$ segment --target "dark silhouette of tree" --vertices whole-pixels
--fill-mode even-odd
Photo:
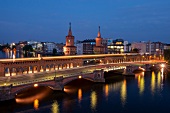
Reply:
[[[25,45],[23,48],[24,54],[25,52],[24,56],[27,57],[31,56],[30,52],[33,52],[33,49],[31,45]]]
[[[164,59],[169,62],[167,63],[170,64],[170,49],[166,49],[168,50],[164,50]]]
[[[135,48],[131,51],[134,53],[139,53],[140,51],[140,49],[136,48]]]
[[[57,53],[57,52],[56,48],[53,48],[53,55],[54,57]]]

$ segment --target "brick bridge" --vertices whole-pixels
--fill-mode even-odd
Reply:
[[[85,65],[86,65],[92,61],[98,63],[98,64],[115,63],[129,62],[140,61],[146,61],[151,59],[153,57],[148,55],[132,54],[100,54],[98,55],[86,55],[68,56],[49,57],[43,57],[29,58],[25,58],[7,59],[0,59],[0,77],[9,76],[14,76],[26,74],[31,73],[45,72],[49,71],[66,69],[70,68],[79,67]]]
[[[121,64],[125,66],[128,65],[125,63],[131,63],[149,61],[151,58],[151,56],[135,54],[106,54],[104,55],[89,55],[73,56],[51,57],[28,58],[8,59],[4,59],[0,60],[0,72],[1,76],[0,78],[1,82],[0,89],[0,101],[8,100],[10,99],[14,99],[16,94],[27,88],[31,87],[42,86],[47,86],[55,90],[63,90],[64,86],[65,85],[73,80],[82,78],[95,82],[105,82],[104,75],[104,71],[102,68],[107,66],[111,66],[120,65]],[[70,73],[69,76],[60,75],[58,76],[54,75],[54,71],[55,73],[59,73],[63,69],[65,73],[66,72]],[[92,60],[97,61],[97,65],[93,66],[89,65],[87,69],[84,65],[88,65],[88,61],[89,61]],[[40,77],[47,77],[44,79],[40,78]],[[78,68],[77,71],[73,69]],[[96,68],[100,69],[101,70],[96,70]],[[11,80],[15,81],[10,83]],[[10,84],[6,84],[6,82],[9,82],[9,83]],[[69,68],[72,71],[68,71]],[[86,71],[89,70],[92,69],[92,71]],[[83,71],[86,69],[85,73]],[[3,81],[5,83],[2,85]],[[35,78],[38,76],[39,78]],[[41,73],[41,75],[38,74]],[[83,67],[82,69],[80,68]]]
[[[54,79],[53,80],[39,81],[35,82],[37,81],[30,83],[25,83],[18,85],[13,86],[13,84],[6,86],[1,86],[0,89],[0,101],[11,100],[9,99],[14,99],[17,94],[18,93],[28,88],[32,87],[43,86],[47,86],[54,90],[63,90],[65,85],[70,82],[77,79],[83,79],[81,78],[85,79],[95,82],[105,82],[104,75],[104,70],[102,69],[100,70],[95,70],[91,73],[83,73],[78,75],[65,77],[62,76],[58,77],[54,77]]]

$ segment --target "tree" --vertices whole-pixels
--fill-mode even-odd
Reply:
[[[140,49],[136,48],[135,48],[131,51],[134,53],[139,53],[140,51]]]
[[[25,52],[24,56],[26,57],[30,56],[29,53],[34,51],[33,50],[33,49],[31,45],[25,45],[23,48],[24,54]]]
[[[57,53],[57,52],[56,48],[53,48],[53,55],[54,57]]]
[[[170,63],[170,49],[166,49],[168,50],[164,50],[164,58],[168,63],[169,65]]]

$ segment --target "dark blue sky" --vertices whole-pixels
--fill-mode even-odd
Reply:
[[[170,0],[0,0],[0,43],[5,42],[15,42],[27,40],[48,41],[61,42],[65,42],[65,36],[67,35],[70,21],[72,24],[72,30],[75,40],[80,40],[96,38],[99,24],[101,27],[101,34],[103,38],[111,38],[115,39],[118,38],[122,38],[130,42],[135,41],[149,41],[147,40],[155,41],[159,41],[166,42],[170,43]]]

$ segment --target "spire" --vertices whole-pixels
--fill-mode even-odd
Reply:
[[[98,37],[101,37],[100,31],[100,27],[99,25]]]
[[[69,29],[68,36],[72,36],[71,25],[71,21],[69,24]]]

